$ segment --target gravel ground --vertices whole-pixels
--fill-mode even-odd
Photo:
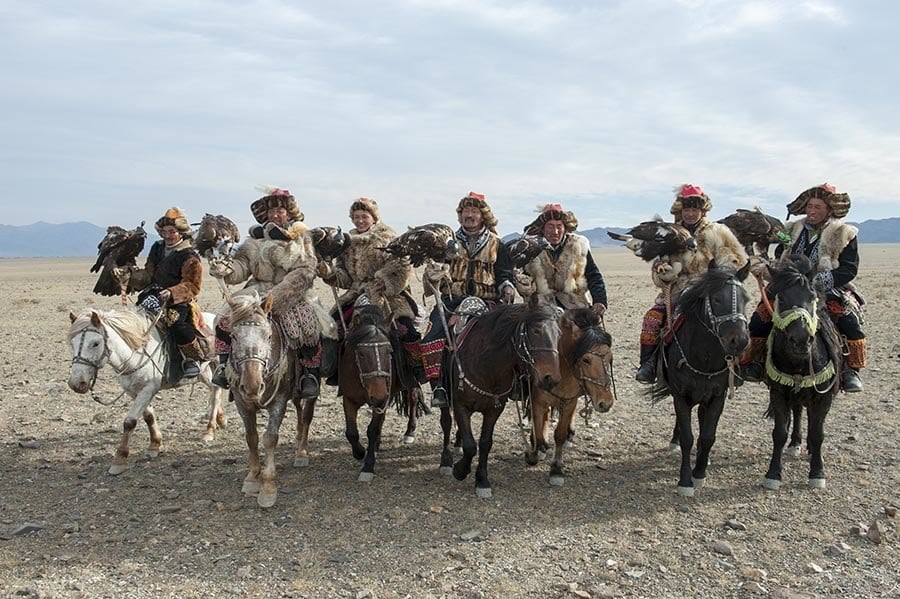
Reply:
[[[576,445],[568,454],[568,479],[562,488],[548,485],[549,463],[526,467],[513,403],[501,419],[491,457],[492,499],[477,499],[472,478],[461,482],[439,475],[440,426],[435,414],[422,418],[416,443],[402,446],[403,418],[389,414],[375,481],[357,483],[358,467],[344,438],[341,406],[330,388],[320,400],[310,436],[312,453],[309,468],[293,468],[294,417],[285,418],[278,455],[280,494],[275,508],[262,510],[240,491],[246,460],[242,423],[229,403],[229,426],[210,444],[202,445],[204,393],[185,389],[161,393],[154,403],[164,436],[163,454],[152,460],[141,452],[150,440],[142,424],[134,436],[130,470],[115,478],[106,474],[119,437],[126,406],[103,407],[68,390],[67,311],[89,305],[110,309],[115,301],[92,296],[88,260],[0,260],[0,339],[4,348],[0,360],[0,472],[6,482],[0,495],[0,595],[23,597],[215,596],[350,597],[707,597],[766,595],[774,597],[895,597],[900,595],[895,509],[900,503],[898,425],[900,330],[895,315],[900,312],[892,267],[900,256],[900,245],[863,246],[860,284],[869,301],[870,368],[864,371],[865,392],[837,398],[826,424],[827,489],[807,489],[807,465],[802,458],[787,459],[783,489],[774,493],[759,486],[770,455],[771,423],[763,418],[768,392],[760,385],[745,386],[725,408],[706,486],[690,499],[676,495],[678,456],[666,450],[674,416],[670,403],[650,404],[633,380],[641,315],[653,298],[644,264],[622,250],[595,253],[608,284],[612,308],[605,321],[615,340],[617,401],[611,412],[577,423]],[[108,398],[119,392],[109,370],[101,373],[96,390]],[[212,310],[221,302],[213,284],[206,284],[202,305]]]

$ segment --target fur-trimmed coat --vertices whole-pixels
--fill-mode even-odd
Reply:
[[[857,241],[858,228],[844,222],[840,219],[833,218],[821,229],[817,242],[810,243],[808,234],[805,230],[806,216],[796,221],[786,223],[786,228],[792,239],[791,253],[801,253],[814,260],[817,272],[816,278],[819,285],[824,291],[848,287],[857,274],[859,261]]]
[[[677,275],[672,283],[672,294],[678,293],[685,288],[692,277],[706,270],[713,258],[719,267],[728,266],[737,271],[747,263],[748,257],[744,248],[726,225],[711,221],[703,216],[692,234],[698,243],[696,251],[689,250],[670,256],[668,261]],[[657,287],[663,288],[668,282],[658,276],[659,270],[655,264],[651,269],[651,277]],[[658,304],[662,302],[661,296],[657,300]]]
[[[143,269],[133,269],[130,278],[130,287],[139,291],[153,284],[169,290],[172,304],[182,304],[195,301],[201,290],[202,278],[202,266],[199,256],[193,249],[193,239],[186,237],[174,247],[169,255],[165,255],[165,243],[162,239],[153,244]]]
[[[382,298],[388,303],[392,318],[416,316],[408,298],[403,292],[407,289],[412,272],[412,268],[407,258],[394,256],[378,249],[385,246],[397,236],[392,228],[381,222],[377,222],[367,231],[361,234],[354,229],[349,232],[350,244],[336,260],[333,270],[323,278],[326,283],[346,290],[338,299],[341,306],[351,303],[365,292],[373,303],[380,304]],[[384,292],[376,291],[374,284],[378,280],[384,285]]]
[[[544,298],[553,298],[565,308],[589,307],[592,303],[587,299],[588,283],[585,275],[590,249],[590,242],[585,236],[569,233],[558,259],[554,260],[550,251],[543,251],[540,255],[525,266],[524,270],[534,283],[530,286],[516,286],[519,293],[526,299],[535,293]]]

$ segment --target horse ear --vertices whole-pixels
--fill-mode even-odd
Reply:
[[[99,315],[97,311],[92,311],[91,314],[91,324],[96,327],[100,327],[102,323]]]
[[[261,308],[265,314],[269,314],[273,303],[273,299],[271,295],[267,295],[265,299],[262,301]]]
[[[744,281],[747,277],[750,271],[751,262],[748,260],[746,264],[742,268],[737,271],[736,275],[739,281]]]
[[[69,314],[70,322],[74,323],[77,318],[76,314],[74,312],[70,311]]]
[[[715,259],[713,259],[715,258],[711,259],[709,263],[708,268],[709,271],[713,271],[718,269],[718,265]]]

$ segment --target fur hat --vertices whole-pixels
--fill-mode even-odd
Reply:
[[[823,184],[813,187],[802,192],[794,201],[787,205],[788,214],[787,218],[789,219],[791,215],[801,215],[805,214],[806,206],[809,200],[813,198],[820,199],[826,202],[831,211],[832,216],[836,218],[843,219],[849,212],[851,205],[851,201],[849,195],[845,193],[837,193],[835,187],[824,182]]]
[[[539,216],[531,223],[524,228],[525,234],[532,235],[542,235],[544,226],[548,221],[555,220],[562,222],[567,233],[574,232],[578,226],[578,221],[573,212],[569,211],[564,211],[561,205],[557,203],[549,203],[538,207]]]
[[[489,230],[495,233],[498,222],[492,211],[486,202],[484,194],[479,194],[475,192],[469,192],[467,196],[463,197],[460,201],[456,210],[458,217],[461,217],[462,212],[465,207],[473,207],[478,208],[481,212],[484,224]]]
[[[298,222],[304,220],[304,215],[299,209],[294,197],[289,191],[272,186],[266,186],[260,188],[268,194],[253,202],[250,207],[254,217],[259,224],[265,224],[268,220],[267,212],[271,208],[275,208],[282,207],[286,209],[290,221]]]
[[[675,188],[676,193],[676,197],[670,209],[670,213],[674,216],[676,221],[680,221],[683,208],[697,208],[706,213],[713,207],[710,199],[700,186],[688,184],[683,184]]]
[[[155,226],[157,233],[161,234],[161,230],[165,227],[172,226],[180,233],[184,236],[192,234],[192,231],[184,213],[178,207],[171,207],[165,212],[164,216],[156,221]]]
[[[365,197],[361,197],[354,201],[351,205],[349,213],[351,220],[354,212],[360,210],[367,212],[372,215],[375,222],[380,222],[380,212],[376,201]]]

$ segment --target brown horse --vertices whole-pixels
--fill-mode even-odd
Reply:
[[[532,385],[530,400],[530,412],[532,423],[531,448],[524,454],[528,464],[535,466],[549,448],[546,439],[549,428],[551,409],[557,409],[559,414],[554,434],[555,450],[551,465],[549,481],[551,485],[560,486],[565,482],[563,451],[568,441],[579,397],[586,396],[591,403],[590,410],[609,411],[615,401],[612,386],[612,368],[611,335],[600,326],[599,317],[589,307],[567,310],[560,319],[559,359],[560,383],[551,390],[544,389],[539,385]]]
[[[351,327],[343,343],[339,365],[339,381],[338,394],[342,396],[345,421],[345,435],[351,446],[353,457],[364,462],[358,480],[367,483],[374,478],[376,453],[380,447],[382,429],[389,402],[398,405],[399,411],[407,413],[409,420],[403,443],[410,443],[414,440],[419,396],[417,388],[403,389],[398,371],[398,360],[394,359],[395,350],[399,351],[399,341],[393,338],[385,314],[379,306],[369,304],[355,307]],[[357,422],[358,410],[366,404],[372,409],[372,417],[367,428],[367,447],[362,446]]]
[[[445,374],[451,394],[452,407],[464,455],[453,465],[450,437],[451,420],[449,408],[440,408],[443,437],[441,472],[452,471],[456,480],[463,480],[469,475],[475,453],[479,455],[476,473],[476,496],[491,497],[492,491],[486,463],[493,443],[493,430],[515,384],[518,370],[529,372],[535,385],[543,389],[552,389],[559,383],[560,375],[557,346],[561,335],[555,308],[539,301],[536,293],[528,304],[503,305],[471,320],[459,338],[457,350],[446,365]],[[471,417],[476,411],[482,414],[482,426],[479,440],[476,445],[471,426]]]

